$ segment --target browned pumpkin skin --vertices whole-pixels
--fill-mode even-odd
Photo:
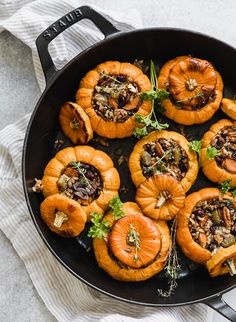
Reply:
[[[72,142],[74,144],[85,144],[89,142],[93,137],[93,132],[90,120],[88,116],[82,108],[78,104],[70,102],[65,102],[62,106],[60,110],[59,117],[59,122],[63,132]]]
[[[160,220],[169,220],[173,219],[181,208],[183,207],[185,198],[185,193],[182,186],[177,180],[170,176],[166,175],[157,175],[150,178],[145,181],[138,187],[136,197],[136,201],[142,210],[145,215],[153,219]],[[165,201],[162,206],[157,206],[160,196],[165,192],[169,193],[170,199]]]
[[[198,202],[210,199],[222,197],[220,190],[216,188],[204,188],[187,196],[185,200],[185,204],[183,208],[179,212],[177,215],[177,231],[176,238],[177,242],[181,248],[181,249],[186,256],[195,262],[201,264],[205,264],[210,259],[212,255],[210,251],[202,247],[197,243],[193,239],[189,229],[189,219],[191,215],[194,208]],[[226,194],[223,196],[234,201],[231,194]]]
[[[148,135],[136,143],[132,152],[129,159],[129,168],[131,173],[131,177],[134,183],[137,187],[145,181],[146,181],[146,177],[143,175],[141,165],[141,155],[143,151],[143,145],[149,142],[154,142],[159,139],[162,138],[175,140],[185,151],[189,159],[189,168],[184,178],[180,182],[183,188],[184,192],[187,192],[195,181],[197,177],[198,171],[198,164],[197,157],[194,151],[190,151],[188,144],[190,143],[185,139],[186,138],[177,132],[161,130],[162,131],[156,131],[152,132]]]
[[[234,120],[236,120],[236,101],[232,99],[224,98],[223,98],[221,103],[221,107],[222,111],[226,114],[231,118]]]
[[[221,183],[226,180],[230,179],[231,180],[231,184],[234,188],[236,185],[236,174],[230,172],[223,168],[220,168],[215,160],[216,159],[208,160],[206,156],[207,152],[207,148],[209,147],[212,140],[215,136],[221,130],[225,127],[231,126],[235,126],[236,122],[226,119],[222,119],[216,123],[211,126],[209,130],[204,135],[202,139],[202,146],[200,158],[203,172],[208,179],[212,181],[217,183]]]
[[[229,259],[234,259],[234,263],[236,264],[236,244],[233,245],[228,247],[229,248],[224,248],[220,249],[214,254],[212,256],[206,265],[209,273],[211,277],[215,277],[229,273],[229,269],[226,264],[225,266],[225,261]]]
[[[163,221],[156,221],[155,223],[160,233],[161,239],[161,247],[158,255],[155,260],[147,266],[143,268],[124,268],[126,267],[121,268],[113,258],[109,255],[109,249],[105,240],[95,238],[93,242],[95,256],[99,266],[109,274],[109,275],[118,280],[130,282],[130,281],[134,282],[146,280],[161,271],[164,267],[168,258],[168,254],[171,243],[169,231],[167,224]],[[123,205],[123,209],[125,213],[125,216],[143,216],[142,212],[136,203],[127,202]],[[112,226],[114,223],[114,218],[111,214],[107,214],[103,220],[108,220]]]
[[[137,84],[140,92],[147,91],[151,89],[151,84],[147,76],[142,73],[141,69],[129,63],[116,61],[108,61],[98,65],[94,70],[89,71],[81,81],[79,88],[76,94],[76,100],[79,105],[86,111],[90,118],[93,130],[98,134],[104,137],[111,138],[123,138],[131,136],[135,127],[137,126],[134,115],[127,119],[125,122],[121,123],[109,121],[105,121],[103,118],[96,113],[93,107],[92,101],[93,97],[94,89],[98,82],[100,78],[100,73],[115,75],[124,75],[129,77],[133,82]],[[150,101],[142,101],[138,109],[137,113],[143,116],[149,115],[152,107]],[[130,106],[126,106],[126,110],[130,108]]]
[[[203,123],[210,119],[218,109],[220,105],[222,98],[223,86],[223,82],[221,76],[215,69],[214,71],[216,75],[215,96],[214,100],[211,101],[201,108],[197,110],[178,109],[173,101],[169,98],[165,99],[162,103],[165,109],[164,113],[168,118],[173,120],[177,123],[185,125],[190,125]],[[170,73],[175,66],[175,65],[185,61],[192,58],[186,56],[181,56],[173,59],[167,62],[162,68],[159,75],[158,80],[159,88],[163,89],[167,89],[169,85],[169,79]],[[193,58],[198,61],[207,62],[196,58]],[[209,88],[213,83],[211,80]],[[188,97],[186,94],[186,98]]]
[[[66,166],[72,161],[79,162],[77,161],[83,162],[89,164],[93,166],[99,171],[103,184],[103,188],[98,198],[94,200],[87,206],[82,206],[88,217],[88,220],[90,220],[90,214],[93,210],[99,213],[104,213],[108,209],[110,200],[117,195],[120,185],[120,179],[119,175],[117,171],[114,167],[113,163],[110,157],[105,153],[99,150],[95,150],[95,149],[89,146],[76,146],[74,147],[69,147],[62,150],[57,153],[54,158],[50,160],[46,167],[44,171],[44,175],[42,179],[43,189],[43,193],[45,197],[58,193],[60,192],[57,185],[57,180]]]
[[[48,197],[41,203],[40,208],[41,216],[45,223],[46,223],[50,230],[64,237],[74,237],[79,235],[84,228],[87,219],[87,215],[79,204],[79,203],[60,194],[55,194]],[[63,212],[69,219],[59,227],[54,225],[55,215],[56,210],[57,211]]]

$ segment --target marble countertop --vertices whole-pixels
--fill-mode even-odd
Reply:
[[[182,0],[178,1],[174,0],[132,0],[128,1],[124,0],[89,0],[87,4],[95,4],[101,7],[108,8],[112,10],[125,10],[133,6],[141,12],[143,19],[144,27],[156,26],[157,27],[178,27],[202,32],[211,35],[228,43],[236,48],[236,19],[236,2],[233,0]],[[37,82],[35,78],[30,49],[8,32],[4,31],[0,35],[0,110],[1,114],[0,121],[0,129],[17,120],[28,112],[32,111],[40,95],[40,91]],[[56,320],[47,309],[35,289],[28,275],[25,267],[11,245],[2,232],[0,232],[0,306],[0,321],[13,322],[24,322],[28,321],[41,322],[55,322]],[[227,320],[215,313],[214,321],[222,322]],[[230,294],[226,297],[230,300]]]

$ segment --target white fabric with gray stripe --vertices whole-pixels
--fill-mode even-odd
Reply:
[[[42,241],[33,224],[27,208],[23,193],[21,174],[21,163],[23,142],[27,124],[30,116],[28,115],[16,123],[6,127],[0,134],[0,207],[1,211],[0,222],[0,228],[11,241],[16,251],[23,261],[35,287],[46,305],[53,315],[61,322],[103,321],[122,321],[126,322],[137,321],[173,322],[182,321],[204,322],[212,320],[212,311],[202,304],[173,308],[153,308],[127,304],[110,298],[97,292],[83,284],[68,272],[53,256]],[[35,40],[40,32],[64,14],[86,3],[79,1],[60,0],[52,1],[42,0],[36,1],[23,0],[19,1],[1,1],[0,6],[0,31],[7,29],[31,48],[36,75],[41,89],[45,86],[44,79],[35,45]],[[50,46],[50,52],[58,69],[81,51],[103,37],[89,21],[84,21],[73,26],[67,31],[58,37],[57,41]],[[142,26],[141,18],[138,12],[134,10],[128,13],[111,12],[93,6],[115,25],[118,29],[125,31]]]

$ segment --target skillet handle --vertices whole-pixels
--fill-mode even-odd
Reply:
[[[100,31],[104,34],[105,38],[110,35],[114,33],[119,32],[112,24],[95,10],[88,6],[81,6],[65,15],[58,20],[41,33],[36,40],[36,45],[41,63],[44,74],[45,75],[46,83],[54,76],[57,70],[53,62],[48,50],[48,46],[51,41],[55,38],[62,32],[71,26],[75,23],[84,19],[88,19],[92,21]]]
[[[218,296],[213,298],[205,300],[203,303],[204,303],[212,308],[229,320],[229,321],[236,322],[236,311],[231,308],[222,298],[221,296]]]

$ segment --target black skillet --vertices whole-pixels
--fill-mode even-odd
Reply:
[[[225,86],[225,96],[231,97],[235,94],[234,85],[236,81],[236,50],[228,45],[211,37],[194,32],[170,28],[158,28],[138,30],[122,33],[103,17],[87,5],[74,10],[54,23],[39,36],[36,43],[47,85],[45,90],[36,106],[28,126],[23,149],[23,180],[26,200],[33,220],[39,233],[47,246],[59,261],[75,276],[88,285],[105,294],[126,302],[149,306],[177,306],[200,302],[207,304],[232,321],[236,321],[236,312],[223,301],[222,294],[235,287],[235,278],[228,275],[216,278],[210,278],[205,268],[192,263],[180,254],[182,269],[176,292],[170,298],[163,298],[156,295],[157,288],[165,288],[168,284],[163,272],[147,281],[136,283],[125,283],[114,280],[98,267],[92,251],[86,252],[76,239],[72,238],[67,239],[59,237],[48,229],[40,217],[39,206],[43,197],[32,192],[34,178],[41,178],[46,164],[56,153],[55,140],[65,138],[58,127],[58,111],[64,101],[75,100],[75,93],[79,83],[85,73],[100,63],[108,60],[131,61],[135,59],[154,60],[159,68],[165,61],[180,55],[190,55],[211,61],[223,78]],[[57,71],[48,52],[48,44],[62,32],[76,22],[86,18],[92,21],[104,35],[105,39],[79,54],[62,69]],[[128,157],[136,141],[132,138],[120,140],[111,140],[109,147],[104,147],[96,142],[91,145],[103,150],[112,156],[120,173],[122,184],[128,188],[128,192],[121,193],[122,201],[133,200],[135,192],[126,164],[117,165],[118,156],[122,153]],[[193,137],[199,139],[212,123],[225,116],[220,110],[211,120],[201,125],[186,127],[185,131]],[[213,186],[200,172],[198,180],[191,191],[195,191],[202,187]],[[179,130],[179,126],[169,121],[171,130]],[[62,147],[71,145],[67,140]]]

